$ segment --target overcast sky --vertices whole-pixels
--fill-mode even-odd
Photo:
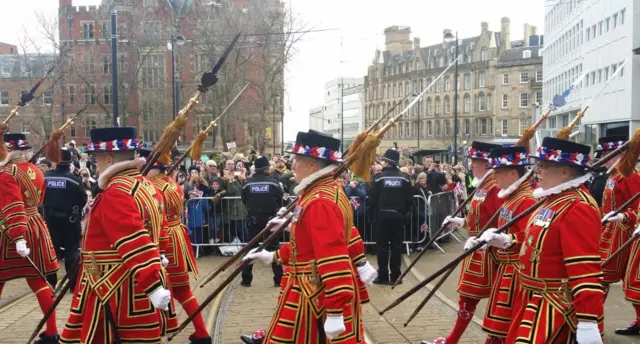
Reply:
[[[285,107],[285,140],[294,140],[297,131],[308,129],[308,109],[322,105],[324,82],[341,76],[362,77],[370,64],[376,48],[384,49],[383,28],[394,25],[411,26],[413,37],[420,37],[422,46],[441,43],[442,29],[458,30],[460,38],[479,35],[482,20],[488,22],[490,30],[500,31],[500,19],[505,16],[511,18],[511,40],[523,39],[524,23],[529,23],[538,27],[538,33],[543,33],[545,4],[543,0],[449,0],[445,1],[421,0],[284,0],[301,23],[306,23],[309,28],[334,30],[306,34],[298,46],[298,52],[287,68],[286,81],[287,97]],[[0,23],[0,41],[16,44],[27,29],[35,40],[39,38],[36,12],[51,18],[57,17],[58,0],[27,0],[19,1],[3,0],[3,19]],[[74,5],[97,5],[101,0],[74,0]]]

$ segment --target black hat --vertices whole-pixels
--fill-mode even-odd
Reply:
[[[595,152],[600,152],[608,150],[614,150],[618,148],[628,140],[628,136],[624,135],[618,135],[612,136],[602,137],[598,139],[598,145]]]
[[[290,152],[293,154],[311,157],[318,159],[329,161],[333,163],[338,163],[342,162],[342,155],[339,150],[340,146],[340,140],[334,138],[323,133],[313,130],[309,130],[309,132],[298,132],[295,144],[293,150]]]
[[[140,157],[147,159],[150,157],[153,150],[152,147],[142,147],[138,149],[138,153]],[[163,165],[156,161],[156,163],[151,168],[164,170],[168,166]]]
[[[538,152],[536,158],[543,161],[547,161],[570,166],[585,167],[589,167],[588,163],[591,159],[590,154],[591,147],[570,141],[563,140],[551,137],[544,137],[542,144],[538,149]]]
[[[384,160],[396,166],[400,165],[399,164],[400,155],[399,151],[396,150],[392,148],[388,148],[385,152],[382,158]]]
[[[503,146],[499,145],[493,144],[476,141],[473,141],[468,151],[467,156],[468,158],[477,159],[490,160],[489,154],[492,149],[500,148]]]
[[[92,152],[107,152],[130,151],[135,151],[138,147],[139,142],[136,128],[132,127],[113,127],[111,128],[98,128],[92,129],[90,134],[91,140],[87,146],[87,151]]]
[[[490,168],[494,169],[501,168],[511,167],[524,166],[530,165],[529,158],[526,148],[522,146],[513,146],[511,147],[507,147],[495,148],[490,150]]]
[[[4,140],[5,144],[9,150],[25,150],[32,149],[28,142],[24,133],[9,133],[4,135]]]
[[[196,171],[200,172],[200,169],[195,165],[193,165],[189,167],[189,174],[192,171]]]
[[[59,163],[60,164],[70,164],[72,160],[72,156],[71,151],[70,151],[66,148],[62,148],[61,151],[61,159]]]
[[[254,164],[255,172],[258,172],[270,167],[270,162],[268,158],[264,156],[260,156],[255,160]]]

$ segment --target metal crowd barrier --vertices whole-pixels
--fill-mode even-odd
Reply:
[[[221,198],[218,202],[214,203],[212,197],[191,198],[186,202],[184,218],[184,222],[188,230],[197,257],[202,247],[217,247],[223,255],[232,255],[243,245],[250,240],[250,236],[248,223],[249,219],[246,209],[239,196]],[[405,218],[403,243],[408,255],[413,247],[418,247],[426,243],[434,233],[447,215],[451,214],[455,208],[455,200],[452,192],[447,192],[432,195],[427,199],[418,195],[414,195],[414,205],[410,213]],[[351,197],[350,201],[354,212],[354,224],[359,231],[366,245],[375,245],[376,241],[373,225],[373,215],[368,204],[368,197]],[[282,206],[286,206],[291,202],[295,202],[295,197],[290,197],[283,201]],[[288,242],[288,233],[284,233],[280,240],[281,244]],[[450,235],[459,240],[453,232],[449,231],[438,239]],[[436,244],[436,248],[443,252],[442,248]]]

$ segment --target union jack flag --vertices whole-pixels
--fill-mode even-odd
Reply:
[[[350,201],[351,204],[356,211],[360,206],[360,204],[357,199],[357,198],[351,198]]]
[[[457,182],[455,187],[454,188],[454,195],[461,195],[463,192],[463,187],[462,183],[458,182]]]

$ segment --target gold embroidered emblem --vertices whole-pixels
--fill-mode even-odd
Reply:
[[[532,245],[534,240],[533,235],[529,236],[528,240],[528,244],[531,246]]]
[[[35,171],[30,167],[27,170],[27,174],[30,180],[35,180],[37,176]]]
[[[89,269],[90,274],[94,276],[96,278],[101,278],[102,276],[102,274],[98,266],[97,261],[94,254],[92,253],[90,254],[91,260],[91,266]]]
[[[539,262],[539,257],[541,253],[541,251],[537,249],[532,247],[532,253],[530,258],[530,262]]]
[[[528,245],[521,245],[521,249],[519,253],[519,257],[520,255],[521,257],[525,255],[526,254],[527,246]]]

